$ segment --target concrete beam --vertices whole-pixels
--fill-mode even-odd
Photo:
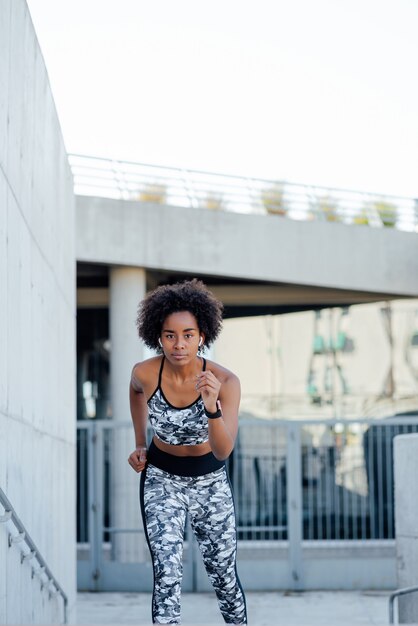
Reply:
[[[272,215],[263,216],[169,206],[100,198],[78,196],[76,209],[77,247],[77,261],[131,266],[209,276],[359,292],[384,298],[393,297],[418,296],[418,235],[389,228],[377,228],[321,222],[296,221]]]
[[[261,285],[252,283],[245,286],[240,286],[232,284],[224,285],[212,285],[208,283],[212,292],[227,306],[245,307],[252,306],[258,307],[289,306],[296,306],[308,303],[312,306],[343,306],[347,304],[362,304],[383,299],[375,294],[368,294],[357,292],[341,290],[332,290],[299,286]],[[78,287],[77,292],[77,308],[109,307],[110,299],[110,290],[106,287]],[[387,295],[388,300],[393,296]]]

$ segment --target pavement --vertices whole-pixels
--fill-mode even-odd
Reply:
[[[256,626],[278,625],[295,626],[344,626],[362,624],[386,626],[389,622],[389,591],[323,591],[289,592],[279,592],[246,592],[248,619],[249,625]],[[134,625],[138,626],[151,625],[151,593],[118,593],[102,592],[98,593],[80,592],[77,596],[77,624],[93,624]],[[182,593],[182,624],[214,626],[224,624],[214,593]]]

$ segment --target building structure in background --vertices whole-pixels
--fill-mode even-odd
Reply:
[[[414,376],[414,322],[418,296],[415,204],[399,198],[401,219],[398,229],[375,216],[358,224],[350,211],[341,209],[340,220],[319,208],[316,220],[305,209],[272,211],[253,199],[267,181],[251,181],[252,200],[228,193],[238,182],[223,176],[224,196],[216,187],[219,177],[208,174],[197,184],[198,173],[182,172],[183,181],[154,184],[150,195],[137,190],[145,184],[140,165],[113,163],[85,157],[88,167],[73,164],[77,197],[78,316],[92,327],[79,329],[79,416],[79,495],[84,513],[79,516],[79,587],[100,590],[148,590],[152,575],[138,512],[137,478],[123,462],[133,443],[125,385],[133,363],[150,354],[139,343],[135,330],[136,302],[156,285],[196,276],[202,279],[225,304],[225,327],[211,355],[240,375],[242,385],[241,428],[229,469],[236,493],[241,577],[248,588],[391,588],[396,583],[391,460],[393,435],[417,429],[416,419],[404,416],[395,422],[377,419],[417,410]],[[186,541],[184,589],[204,590],[205,584],[194,546]],[[100,494],[101,516],[90,522],[87,483],[92,481]],[[201,203],[210,183],[215,185],[217,205]],[[93,476],[86,471],[90,456],[97,460]],[[114,370],[112,346],[118,342],[118,366]],[[157,169],[152,176],[164,179],[167,173]],[[126,333],[124,339],[116,338],[120,325]],[[130,318],[121,302],[129,303]],[[98,318],[101,336],[96,334]]]
[[[418,299],[403,299],[313,311],[226,321],[223,335],[217,346],[218,357],[240,375],[243,389],[242,411],[263,418],[302,419],[386,417],[399,413],[418,411]],[[253,367],[252,360],[244,355],[256,353],[257,368]]]

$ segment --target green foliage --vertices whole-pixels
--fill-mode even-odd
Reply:
[[[387,201],[382,200],[374,202],[373,207],[377,212],[382,222],[385,227],[393,227],[396,225],[397,217],[397,209],[395,205]]]
[[[354,216],[353,221],[353,223],[359,225],[368,225],[369,223],[368,215],[368,211],[366,207],[364,207]]]

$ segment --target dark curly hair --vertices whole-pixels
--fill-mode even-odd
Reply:
[[[148,294],[139,304],[136,323],[139,336],[149,348],[160,351],[159,339],[164,321],[169,315],[176,312],[187,311],[194,315],[197,321],[199,330],[205,334],[205,346],[209,347],[219,335],[222,325],[223,304],[217,299],[201,280],[193,279],[194,280],[180,282],[170,285],[161,285]]]

